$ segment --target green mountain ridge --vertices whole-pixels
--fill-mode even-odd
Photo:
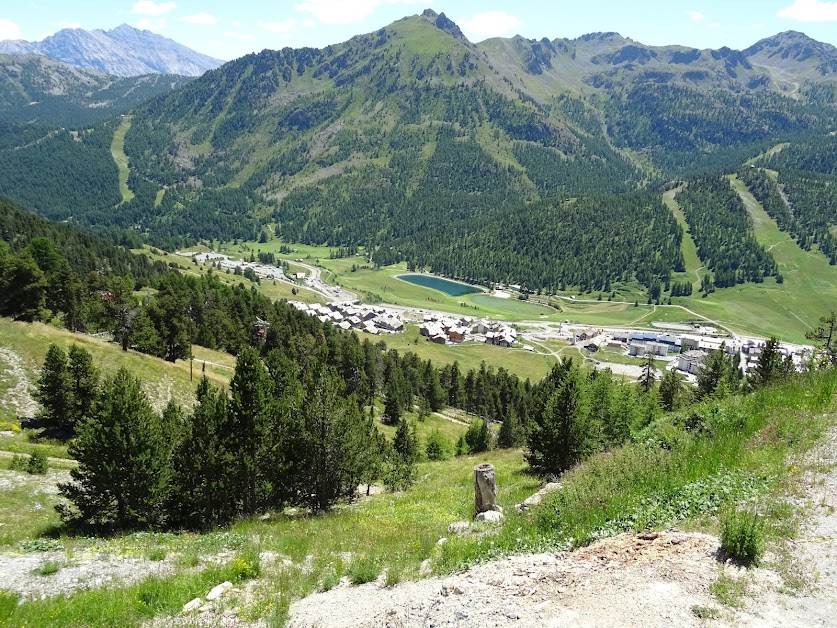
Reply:
[[[400,261],[453,276],[480,281],[510,281],[548,290],[571,286],[603,290],[614,281],[667,282],[672,272],[682,270],[681,231],[659,199],[645,193],[663,181],[737,169],[744,161],[777,144],[824,136],[835,124],[834,80],[828,72],[811,72],[812,67],[829,68],[836,50],[797,33],[783,33],[744,51],[645,46],[614,33],[595,33],[572,40],[491,39],[475,45],[447,17],[429,10],[346,42],[320,49],[264,51],[235,60],[174,91],[134,108],[124,147],[131,168],[127,183],[136,198],[121,203],[116,170],[103,148],[114,130],[102,124],[81,139],[97,156],[89,162],[100,184],[82,187],[71,208],[63,199],[45,202],[32,198],[30,182],[14,180],[15,164],[36,163],[31,142],[9,140],[1,156],[0,191],[25,201],[49,217],[137,230],[159,244],[174,246],[197,239],[255,239],[267,224],[285,240],[336,246],[365,244],[378,264]],[[59,185],[76,189],[77,172],[55,170]],[[593,227],[611,236],[587,238]]]
[[[125,112],[154,96],[182,87],[192,79],[188,77],[158,74],[126,78],[114,77],[92,70],[78,68],[38,55],[0,55],[0,124],[39,124],[51,127],[80,128]]]

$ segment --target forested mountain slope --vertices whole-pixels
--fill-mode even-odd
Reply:
[[[492,39],[475,45],[450,20],[429,10],[348,42],[320,49],[265,51],[240,58],[134,110],[125,140],[133,199],[122,203],[115,166],[106,151],[116,126],[108,122],[69,140],[64,136],[10,138],[0,152],[0,191],[28,202],[49,217],[137,230],[159,245],[175,246],[199,238],[255,238],[267,223],[285,240],[338,246],[366,245],[377,263],[401,261],[465,279],[520,282],[534,289],[570,286],[602,290],[615,281],[665,282],[683,266],[680,228],[658,199],[657,186],[661,181],[733,171],[748,159],[777,144],[824,138],[835,122],[834,82],[828,72],[810,72],[812,65],[828,69],[834,50],[796,33],[785,33],[744,51],[645,46],[614,33],[598,33],[571,40]],[[37,192],[24,173],[44,159],[62,188],[72,188],[73,199]],[[769,257],[733,280],[757,280],[773,272]],[[722,224],[726,207],[721,203],[700,220]],[[58,165],[74,158],[78,166],[64,170]]]
[[[41,56],[29,54],[20,56],[0,55],[0,125],[12,123],[35,123],[53,127],[81,128],[124,112],[157,95],[183,86],[192,79],[180,76],[156,74],[129,78],[120,78],[106,75],[94,70],[84,70]]]

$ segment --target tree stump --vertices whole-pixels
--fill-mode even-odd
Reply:
[[[499,511],[496,502],[496,488],[495,471],[493,465],[486,463],[477,465],[474,469],[475,487],[475,512],[478,514],[489,511]]]

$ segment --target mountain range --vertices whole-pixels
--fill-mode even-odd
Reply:
[[[89,125],[129,110],[161,93],[181,87],[190,81],[192,77],[158,74],[151,74],[135,77],[115,77],[92,70],[86,70],[38,55],[0,55],[0,124],[22,123],[75,128]]]
[[[95,70],[109,75],[128,77],[155,73],[188,76],[198,76],[211,69],[219,67],[224,62],[202,54],[172,40],[146,30],[141,30],[124,24],[107,31],[99,29],[90,31],[78,28],[63,29],[39,42],[16,40],[0,41],[0,54],[16,55],[39,54],[77,67]]]
[[[598,287],[635,279],[647,285],[682,271],[682,230],[658,194],[669,182],[710,177],[691,196],[690,226],[703,234],[701,260],[728,284],[760,280],[777,272],[769,256],[753,245],[746,220],[733,220],[734,243],[718,231],[727,213],[742,211],[714,178],[783,143],[818,147],[837,125],[837,49],[795,32],[780,33],[743,51],[647,46],[615,33],[595,33],[572,39],[495,38],[474,45],[448,17],[429,10],[326,48],[269,50],[239,58],[134,108],[122,124],[104,123],[75,136],[8,137],[0,151],[0,191],[56,219],[131,230],[161,245],[174,246],[197,239],[255,238],[266,229],[287,240],[335,246],[366,245],[377,264],[402,261],[452,276],[482,281],[513,281],[535,287]],[[129,174],[122,194],[111,150],[115,132],[122,132]],[[829,219],[818,214],[816,226],[800,227],[799,235],[817,242],[829,232]],[[47,182],[20,175],[39,164],[50,172]],[[718,203],[714,216],[699,211],[705,198]],[[59,155],[85,165],[69,171],[57,161]],[[729,273],[730,261],[749,271]]]

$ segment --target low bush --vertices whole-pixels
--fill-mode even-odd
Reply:
[[[41,475],[46,474],[49,466],[47,456],[42,452],[36,449],[29,457],[26,467],[26,472],[30,474],[36,474]]]
[[[721,547],[729,556],[745,564],[758,564],[765,550],[765,543],[764,522],[761,516],[754,512],[733,510],[723,515],[721,519]]]
[[[348,568],[348,577],[351,583],[357,585],[362,584],[376,580],[380,573],[381,567],[377,559],[362,554],[352,560]]]

